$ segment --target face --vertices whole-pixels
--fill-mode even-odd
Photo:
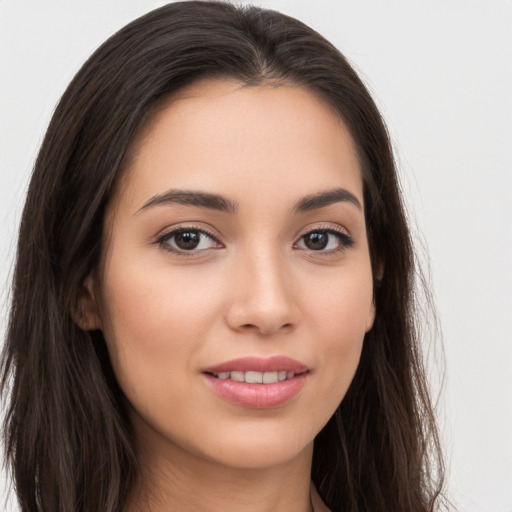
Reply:
[[[103,331],[116,377],[131,405],[131,414],[140,447],[237,467],[258,468],[284,463],[311,449],[314,438],[330,418],[344,396],[357,368],[364,336],[373,323],[372,276],[365,225],[361,172],[354,144],[345,126],[312,94],[299,87],[242,86],[233,82],[202,82],[185,89],[160,111],[134,145],[131,162],[109,207],[105,225],[105,252],[98,277],[90,289],[94,304],[90,309],[91,324]]]

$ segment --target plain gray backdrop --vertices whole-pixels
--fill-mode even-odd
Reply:
[[[420,244],[428,246],[431,278],[443,331],[446,362],[444,393],[440,405],[440,419],[449,467],[449,494],[464,512],[512,512],[512,498],[512,208],[512,0],[434,0],[427,2],[411,0],[269,0],[256,3],[300,18],[331,40],[355,65],[373,93],[388,124],[395,147],[404,190]],[[5,331],[9,278],[12,267],[16,231],[33,162],[53,108],[74,73],[99,44],[124,24],[165,2],[153,0],[0,0],[0,245],[1,333]],[[6,496],[6,471],[0,472],[0,497]],[[431,369],[435,390],[442,370]],[[12,501],[7,512],[18,510]]]

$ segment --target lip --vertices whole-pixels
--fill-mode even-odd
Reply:
[[[202,370],[203,373],[217,373],[239,371],[252,371],[263,372],[284,371],[298,373],[303,373],[309,370],[309,367],[300,362],[285,356],[274,356],[269,358],[247,357],[230,360],[215,366],[209,367]]]
[[[209,386],[217,395],[236,406],[255,409],[273,409],[284,405],[297,395],[305,384],[309,374],[309,368],[301,362],[282,356],[275,356],[270,358],[249,357],[231,360],[202,370],[202,375]],[[256,384],[216,378],[213,374],[235,371],[254,371],[263,373],[279,371],[294,372],[295,376],[285,380],[269,384]]]

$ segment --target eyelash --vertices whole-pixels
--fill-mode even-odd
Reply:
[[[167,251],[177,255],[187,257],[196,256],[198,252],[204,251],[209,249],[200,249],[199,251],[194,248],[189,250],[170,247],[169,241],[179,234],[186,233],[198,233],[203,235],[210,239],[217,244],[221,245],[213,234],[204,229],[191,226],[185,226],[173,229],[161,235],[154,243],[160,246]],[[294,246],[308,236],[317,233],[333,235],[338,239],[338,247],[326,251],[321,249],[317,250],[305,248],[303,250],[313,253],[319,256],[328,256],[332,254],[339,254],[354,246],[355,242],[353,238],[343,231],[330,227],[317,227],[301,235],[298,242],[295,243]]]
[[[199,228],[191,226],[183,226],[171,230],[161,235],[154,243],[158,245],[167,251],[180,256],[189,257],[197,255],[197,250],[193,249],[189,251],[177,248],[172,248],[168,242],[176,236],[183,233],[199,233],[203,235],[220,245],[215,236],[211,233],[202,228]]]
[[[344,252],[354,246],[355,242],[354,238],[343,231],[332,227],[317,227],[314,229],[310,230],[300,236],[298,243],[308,236],[317,233],[332,235],[336,237],[338,241],[338,245],[336,248],[328,250],[315,250],[306,248],[304,249],[318,256],[323,256],[327,257],[333,254],[339,254]]]

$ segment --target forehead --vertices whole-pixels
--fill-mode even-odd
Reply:
[[[247,86],[235,81],[210,81],[197,82],[174,95],[161,104],[132,144],[128,165],[118,188],[117,200],[122,199],[131,203],[132,208],[140,207],[142,201],[166,188],[209,189],[213,192],[236,196],[252,190],[269,195],[278,192],[282,195],[302,195],[335,186],[349,186],[362,202],[362,180],[356,148],[348,129],[337,115],[315,95],[302,87],[287,85],[277,87],[269,85]]]

